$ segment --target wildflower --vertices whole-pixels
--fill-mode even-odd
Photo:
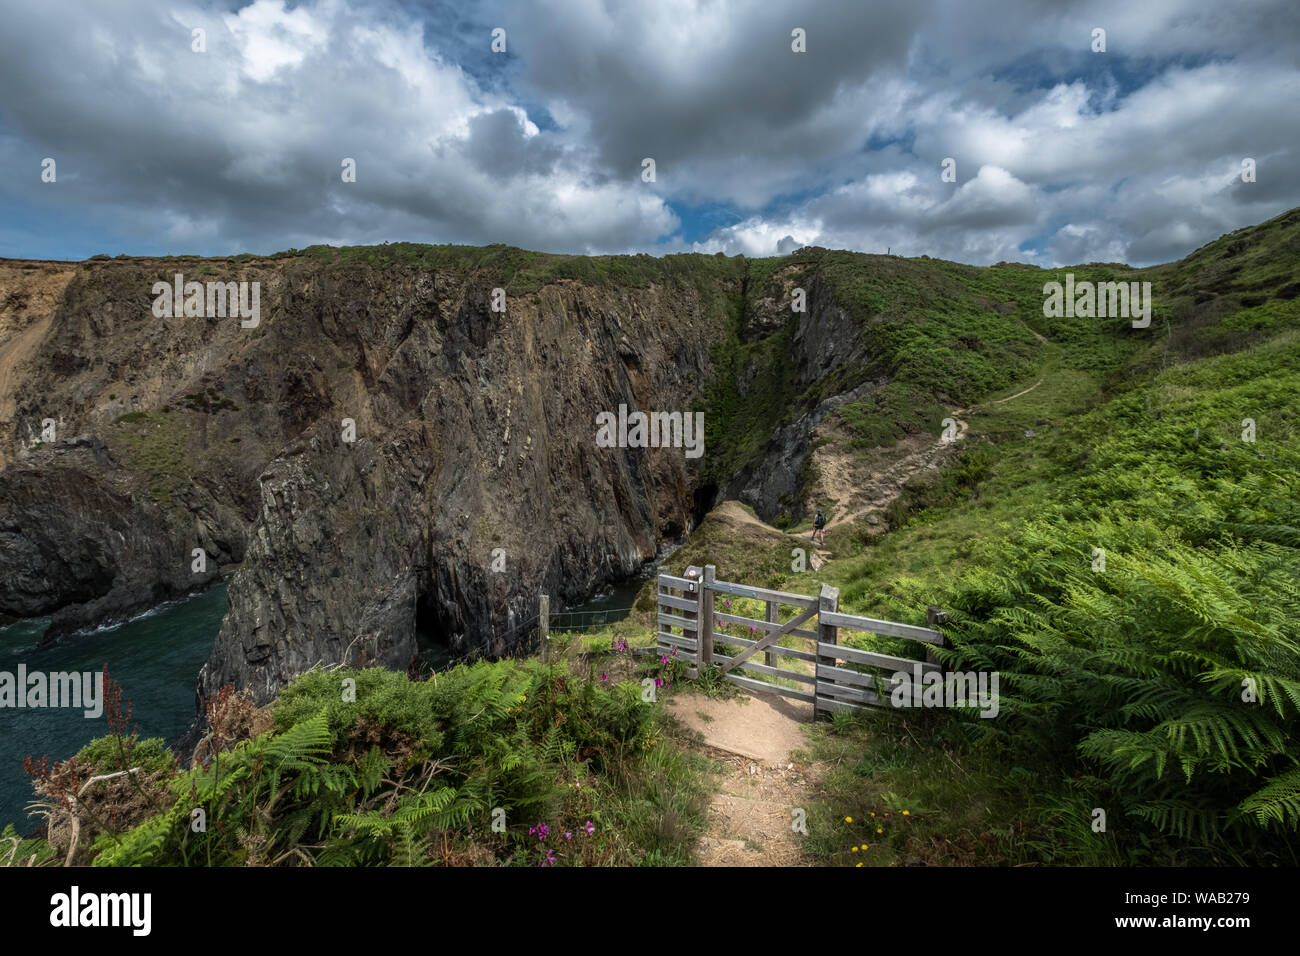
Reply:
[[[669,658],[665,655],[661,655],[660,664],[666,664],[669,662]]]
[[[731,604],[732,603],[728,600],[724,600],[726,601],[724,602],[726,607],[730,608]]]
[[[854,822],[853,821],[851,816],[846,816],[845,818],[845,822],[850,823]]]
[[[540,823],[537,827],[530,829],[530,834],[537,834],[539,841],[544,841],[547,837],[549,833],[549,827],[544,823]]]
[[[594,834],[594,827],[591,821],[586,821],[585,826],[586,831],[589,836]]]
[[[674,647],[671,652],[671,657],[676,657],[678,652],[676,647]]]
[[[606,672],[602,672],[601,677],[601,683],[608,683],[608,677]]]
[[[572,838],[572,833],[568,831],[566,831],[564,835],[566,840],[571,840]]]
[[[910,811],[905,810],[901,813],[905,816],[910,815]]]
[[[663,687],[663,679],[656,677],[655,680],[655,687]]]
[[[856,867],[861,867],[864,865],[860,862],[859,861],[856,865]]]
[[[878,834],[883,833],[883,829],[878,827],[876,831]]]
[[[858,846],[854,846],[850,848],[852,852],[858,852]]]

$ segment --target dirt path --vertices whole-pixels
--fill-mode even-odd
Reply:
[[[999,404],[1004,403],[1033,391],[1035,389],[1045,380],[1040,378],[1034,385],[1011,396],[999,400],[995,400],[992,404]]]
[[[764,694],[722,700],[695,694],[679,694],[666,701],[671,714],[703,738],[702,750],[723,767],[723,780],[709,810],[709,832],[699,842],[701,866],[812,866],[802,847],[804,836],[793,829],[797,809],[807,809],[815,782],[814,769],[803,752],[807,745],[801,728],[811,719],[811,706]]]
[[[1028,388],[1008,397],[994,401],[989,404],[1001,404],[1022,396],[1031,392],[1042,384],[1045,379],[1041,378]],[[1030,329],[1031,334],[1041,343],[1049,346],[1053,344],[1037,331]]]
[[[718,505],[711,513],[717,516],[724,517],[736,522],[779,534],[787,534],[772,526],[767,524],[753,514],[738,501],[734,500],[727,500]]]
[[[954,409],[950,416],[957,429],[952,438],[934,441],[922,436],[911,436],[898,443],[890,452],[896,452],[900,446],[906,451],[902,457],[882,460],[880,455],[873,456],[878,460],[859,461],[841,445],[833,443],[815,449],[813,463],[818,476],[813,488],[815,498],[832,500],[833,516],[827,526],[828,530],[878,514],[902,493],[903,485],[919,472],[940,466],[954,444],[964,438],[968,429],[967,423],[959,417],[966,409]]]
[[[922,436],[909,436],[890,448],[878,450],[864,460],[847,451],[847,443],[831,441],[810,452],[818,476],[812,487],[814,500],[830,500],[831,517],[827,530],[878,514],[901,494],[903,485],[923,469],[940,467],[954,444],[965,437],[969,425],[959,417],[966,409],[952,410],[950,417],[958,430],[952,438],[935,440]],[[718,505],[711,514],[740,526],[797,540],[801,547],[808,547],[810,531],[797,535],[782,531],[764,522],[736,500],[727,500]],[[809,562],[813,570],[819,570],[832,555],[825,548],[811,548]],[[885,527],[876,520],[882,532]]]

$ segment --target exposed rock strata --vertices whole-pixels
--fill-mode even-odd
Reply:
[[[787,327],[779,282],[748,303],[741,261],[720,265],[705,282],[651,259],[661,278],[623,283],[554,277],[511,292],[505,314],[491,310],[491,290],[513,280],[485,251],[482,268],[330,267],[308,258],[95,261],[79,264],[56,291],[35,297],[29,271],[0,269],[0,301],[18,304],[0,315],[0,366],[7,376],[0,402],[12,462],[0,474],[0,615],[55,614],[50,637],[131,615],[231,569],[229,611],[199,684],[202,697],[231,681],[265,702],[293,676],[318,663],[380,664],[404,669],[423,638],[447,643],[454,651],[503,651],[527,633],[541,592],[561,605],[631,571],[692,528],[704,462],[685,458],[682,448],[604,449],[595,444],[595,413],[618,408],[679,411],[704,408],[715,375],[713,351],[737,316],[751,339]],[[188,279],[261,282],[261,322],[247,330],[234,318],[154,318],[151,286],[178,273]],[[814,289],[791,356],[801,383],[861,357],[852,330],[825,290]],[[744,476],[757,503],[787,495],[806,450],[806,432],[836,403],[831,398],[774,437],[777,457]],[[204,575],[192,573],[190,554],[198,546],[209,556]],[[53,445],[40,442],[43,420],[58,422]],[[343,419],[355,422],[355,441],[345,441]],[[494,549],[504,552],[505,570],[493,571]]]

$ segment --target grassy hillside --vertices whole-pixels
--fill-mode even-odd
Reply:
[[[817,752],[834,764],[817,817],[826,827],[813,843],[827,861],[1166,863],[1295,862],[1300,824],[1300,631],[1300,433],[1299,212],[1220,239],[1180,263],[1129,273],[1118,267],[1095,267],[1090,276],[1152,281],[1157,305],[1150,330],[1130,330],[1107,320],[1047,320],[1029,310],[1050,274],[1013,266],[984,270],[939,263],[977,294],[1019,302],[1024,325],[1045,337],[1038,369],[999,386],[1008,395],[1042,380],[1036,390],[998,405],[996,389],[964,414],[971,427],[956,465],[912,480],[888,514],[890,533],[876,536],[852,525],[832,530],[827,541],[836,557],[820,572],[790,573],[786,541],[739,549],[716,528],[685,548],[678,563],[714,561],[725,578],[813,594],[823,581],[840,587],[842,608],[858,613],[923,624],[926,605],[939,603],[952,613],[950,668],[1001,672],[1003,704],[999,719],[963,721],[946,714],[891,715],[816,730]],[[864,839],[861,818],[888,812],[890,805],[925,809],[878,843]],[[854,643],[890,653],[908,653],[900,643],[862,638]],[[879,411],[847,409],[881,431],[890,435]],[[1090,826],[1097,808],[1108,813],[1105,834]]]

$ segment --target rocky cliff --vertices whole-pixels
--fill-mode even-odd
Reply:
[[[220,259],[100,259],[78,264],[0,262],[0,515],[0,615],[55,614],[47,640],[131,614],[230,571],[230,608],[199,685],[204,697],[230,681],[267,701],[290,678],[319,661],[406,667],[421,640],[500,653],[531,624],[539,592],[559,603],[581,600],[599,585],[632,572],[665,542],[681,537],[721,494],[740,495],[765,513],[800,510],[800,474],[812,429],[830,410],[887,382],[855,315],[812,260],[758,270],[739,257],[562,257],[510,249],[396,246]],[[703,458],[689,459],[682,448],[603,448],[596,441],[596,415],[622,406],[645,411],[705,410],[709,437]],[[158,316],[154,284],[183,282],[259,284],[260,315],[254,324],[231,315]],[[796,286],[808,293],[804,311],[790,309]]]
[[[554,276],[512,286],[506,263],[423,267],[328,264],[298,255],[272,259],[91,261],[74,266],[10,263],[0,277],[0,355],[8,462],[0,476],[0,613],[11,617],[55,613],[47,640],[134,613],[230,570],[230,610],[199,686],[204,695],[230,680],[266,700],[290,677],[317,662],[408,664],[419,637],[499,651],[536,615],[536,594],[577,601],[605,581],[626,575],[692,526],[702,461],[688,460],[682,448],[600,448],[595,441],[595,414],[619,408],[679,411],[701,408],[713,373],[709,347],[726,334],[727,302],[740,292],[737,264],[704,292],[692,276],[653,271],[628,286]],[[262,317],[254,329],[235,317],[156,317],[151,288],[177,273],[186,281],[259,282]],[[493,311],[492,289],[508,288],[503,311]],[[207,569],[194,572],[194,549],[203,549]]]

